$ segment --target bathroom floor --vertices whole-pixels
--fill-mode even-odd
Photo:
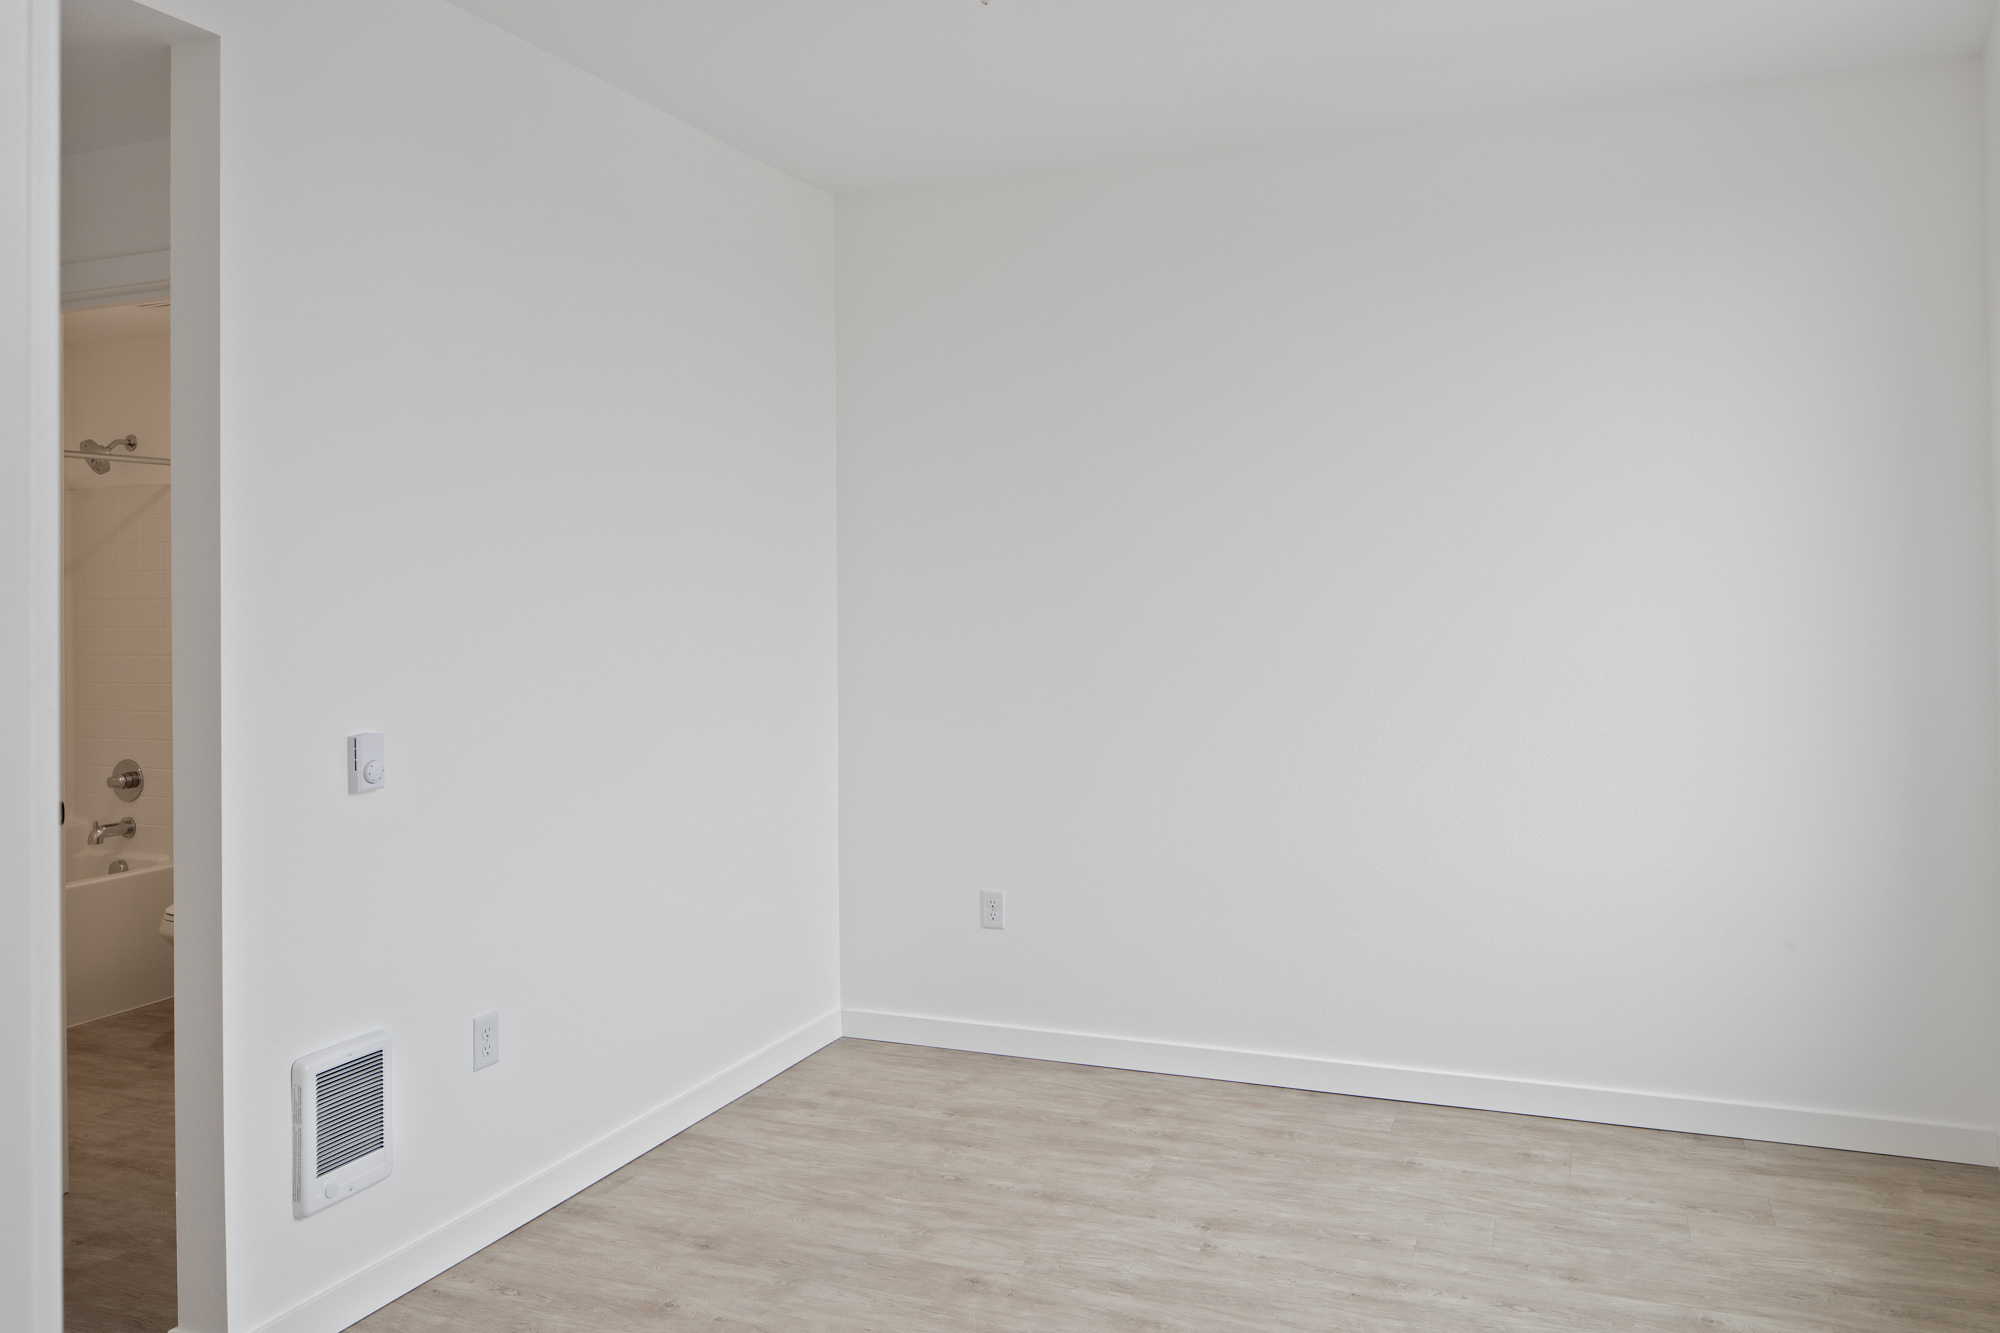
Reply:
[[[177,1319],[175,1228],[173,1042],[173,1003],[171,999],[70,1028],[69,1033],[69,1185],[64,1214],[65,1333],[103,1333],[110,1330],[167,1333]]]

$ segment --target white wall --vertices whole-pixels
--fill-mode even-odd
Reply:
[[[157,139],[66,155],[62,165],[62,291],[65,304],[79,308],[162,296],[167,289],[170,263],[170,138]]]
[[[169,249],[169,139],[160,139],[70,155],[63,159],[63,259],[68,264]]]
[[[1986,409],[1979,69],[1968,61],[1707,92],[1251,153],[842,200],[840,261],[843,982],[848,1010],[1087,1034],[1972,1128],[1988,1154],[2000,1103],[1989,1033],[2000,994],[1995,874],[1994,586]],[[976,928],[975,889],[1007,891],[1008,929]]]
[[[836,1010],[832,202],[443,3],[186,1],[167,8],[219,36],[221,79],[220,777],[223,1094],[229,1329],[332,1328],[434,1270],[503,1193]],[[396,1173],[387,1183],[302,1223],[291,1216],[287,1067],[296,1056],[379,1026],[396,1040]],[[387,733],[389,789],[364,798],[345,794],[342,741],[359,728]],[[502,1011],[502,1062],[473,1074],[470,1018]],[[181,418],[182,274],[176,268],[176,471],[202,451]],[[178,568],[196,536],[181,503],[193,474],[176,477],[176,621],[190,617]],[[184,793],[176,838],[183,857],[196,836]],[[194,763],[177,708],[177,757]]]

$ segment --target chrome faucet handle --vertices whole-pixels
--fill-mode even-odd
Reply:
[[[123,759],[116,764],[111,775],[106,780],[106,786],[117,794],[119,801],[130,802],[137,800],[144,786],[144,775],[140,765],[131,759]]]

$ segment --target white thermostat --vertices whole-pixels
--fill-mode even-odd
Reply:
[[[358,794],[382,789],[386,781],[383,734],[379,733],[355,733],[348,738],[348,778],[350,794]]]

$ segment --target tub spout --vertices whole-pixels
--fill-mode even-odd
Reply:
[[[130,816],[110,824],[104,824],[94,820],[92,829],[87,838],[87,844],[93,846],[101,845],[107,837],[117,837],[132,838],[136,833],[136,821]]]

